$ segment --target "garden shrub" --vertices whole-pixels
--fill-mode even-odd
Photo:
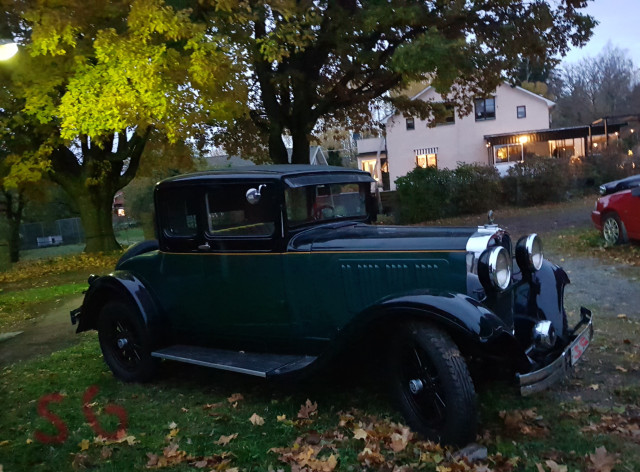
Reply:
[[[533,156],[522,162],[518,163],[509,170],[507,175],[502,181],[507,203],[518,206],[529,206],[549,202],[558,202],[566,199],[568,193],[572,187],[572,183],[570,167],[571,165],[569,159],[557,159]]]
[[[495,209],[501,202],[502,198],[502,189],[500,175],[495,167],[477,164],[472,164],[458,163],[458,167],[454,171],[454,179],[451,197],[453,206],[453,212],[457,214],[473,214],[485,212],[491,209]]]
[[[414,170],[396,180],[398,211],[399,221],[403,223],[413,223],[440,218],[449,214],[449,210],[451,206],[452,188],[452,183],[454,179],[454,173],[448,169],[439,170],[433,167],[423,168],[417,166]]]

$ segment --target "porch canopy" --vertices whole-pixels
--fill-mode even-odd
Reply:
[[[605,136],[605,127],[603,123],[597,125],[590,125],[540,130],[524,131],[489,135],[485,135],[484,138],[489,146],[537,142],[544,142],[571,139],[585,139],[595,136]],[[606,133],[611,134],[619,132],[621,128],[627,125],[627,123],[618,123],[616,124],[609,124],[606,128]]]

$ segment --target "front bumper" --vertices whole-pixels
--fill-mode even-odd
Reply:
[[[588,347],[593,337],[592,312],[581,306],[581,320],[576,326],[573,331],[573,340],[567,346],[558,358],[548,365],[543,368],[536,371],[525,374],[517,374],[520,388],[520,393],[524,396],[539,392],[546,389],[566,376],[581,357]]]

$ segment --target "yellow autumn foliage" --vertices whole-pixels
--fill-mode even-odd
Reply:
[[[115,253],[105,254],[100,253],[94,254],[83,254],[30,261],[22,261],[17,263],[8,271],[0,274],[0,283],[14,283],[33,278],[49,275],[63,274],[63,273],[85,269],[101,273],[113,270],[117,261],[121,255],[120,251]]]

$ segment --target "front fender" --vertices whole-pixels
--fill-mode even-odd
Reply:
[[[97,328],[99,314],[103,306],[108,302],[115,299],[122,299],[131,303],[137,308],[140,315],[147,328],[153,331],[160,331],[160,313],[153,297],[142,281],[129,272],[122,270],[117,270],[107,275],[90,279],[90,286],[85,295],[83,303],[77,316],[79,323],[76,333]]]
[[[494,313],[479,301],[460,293],[419,290],[387,297],[360,313],[346,326],[341,331],[336,344],[347,350],[355,338],[365,341],[369,337],[383,342],[396,327],[407,322],[428,322],[436,324],[451,335],[453,339],[464,354],[486,358],[495,358],[520,366],[528,366],[529,362],[512,333],[512,328],[506,324]]]

